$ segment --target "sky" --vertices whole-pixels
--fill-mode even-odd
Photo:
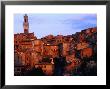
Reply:
[[[66,35],[64,36],[74,34],[77,32],[81,32],[79,31],[89,28],[98,26],[97,25],[97,15],[95,14],[50,14],[52,13],[48,14],[35,14],[25,13],[28,15],[29,27],[29,33],[34,32],[35,36],[40,39],[41,38],[51,34],[56,36],[57,35]],[[18,33],[22,33],[24,32],[23,25],[24,18],[24,14],[14,14],[14,34]]]

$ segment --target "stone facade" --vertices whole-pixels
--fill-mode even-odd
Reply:
[[[46,75],[52,75],[54,71],[54,65],[51,63],[39,63],[35,65],[35,68],[41,68],[42,70],[45,74]]]
[[[56,45],[44,45],[43,48],[43,56],[47,57],[45,56],[47,56],[51,58],[51,57],[54,58],[58,56],[58,46]]]
[[[60,56],[66,57],[66,61],[68,65],[65,68],[65,70],[69,71],[70,70],[72,71],[75,66],[76,68],[76,65],[80,64],[80,62],[78,58],[82,59],[86,57],[89,58],[95,53],[96,53],[97,46],[97,28],[90,28],[80,31],[82,32],[77,32],[76,34],[68,35],[67,36],[59,35],[55,36],[51,34],[40,39],[36,39],[38,38],[35,36],[34,37],[34,33],[29,33],[29,28],[28,17],[26,14],[24,17],[23,28],[24,26],[24,33],[20,33],[14,34],[14,52],[15,59],[14,57],[15,63],[15,70],[16,72],[19,67],[18,66],[17,64],[16,66],[16,62],[20,62],[18,63],[21,67],[20,68],[25,68],[25,70],[29,70],[35,67],[41,67],[43,71],[46,75],[52,75],[53,73],[54,68],[54,64],[53,59]],[[47,58],[46,61],[47,59],[46,63],[43,62],[46,57]],[[25,67],[28,66],[28,68]],[[79,56],[76,56],[77,55]]]

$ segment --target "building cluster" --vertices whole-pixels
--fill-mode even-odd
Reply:
[[[41,69],[44,74],[47,75],[54,75],[54,73],[56,69],[56,61],[57,59],[60,60],[63,58],[65,61],[65,65],[63,68],[63,74],[61,75],[71,75],[71,72],[77,68],[81,65],[82,61],[87,60],[97,61],[95,60],[98,58],[92,58],[97,55],[97,29],[96,27],[83,30],[80,32],[76,32],[75,34],[67,35],[68,36],[59,35],[55,36],[51,34],[40,39],[36,39],[38,38],[33,34],[35,33],[29,33],[29,28],[28,17],[26,14],[24,17],[23,28],[24,26],[24,33],[20,33],[14,34],[14,75],[26,75],[26,73],[34,68],[37,69]],[[61,63],[59,66],[60,67]]]

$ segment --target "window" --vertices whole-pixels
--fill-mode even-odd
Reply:
[[[46,65],[44,65],[44,68],[46,68]]]

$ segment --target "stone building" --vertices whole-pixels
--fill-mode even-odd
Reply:
[[[38,39],[36,38],[38,37],[34,36],[34,32],[32,33],[29,32],[29,26],[28,17],[25,13],[24,18],[23,26],[24,30],[24,33],[20,33],[14,34],[14,65],[15,75],[20,75],[25,71],[30,70],[33,68],[38,68],[40,67],[43,71],[45,75],[53,75],[54,68],[54,66],[55,68],[53,59],[58,58],[60,58],[57,60],[61,60],[61,57],[64,58],[62,57],[66,58],[67,65],[65,67],[65,71],[71,71],[75,68],[80,64],[81,59],[83,60],[85,57],[88,58],[92,57],[94,53],[96,56],[97,52],[97,28],[90,28],[80,31],[82,32],[77,32],[74,34],[65,36],[61,35],[59,35],[55,36],[51,34],[47,36],[40,38],[42,39]]]
[[[33,44],[33,49],[38,53],[41,55],[43,55],[43,46],[44,44],[42,40],[38,39],[36,39],[35,41],[34,39],[32,46]]]
[[[69,55],[70,45],[70,43],[63,43],[63,50],[62,55],[65,56]]]
[[[90,45],[88,43],[82,42],[80,43],[78,43],[76,47],[77,50],[80,50],[88,47]]]
[[[58,56],[58,46],[56,45],[47,45],[49,44],[43,46],[43,56],[46,56],[51,58],[52,57],[53,58]]]
[[[54,69],[54,64],[50,63],[37,63],[39,64],[35,64],[35,68],[39,68],[40,67],[46,76],[47,75],[53,75]]]

